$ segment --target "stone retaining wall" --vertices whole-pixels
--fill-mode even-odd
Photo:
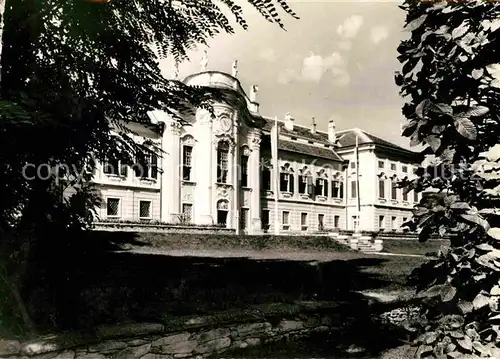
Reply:
[[[61,335],[47,336],[33,341],[23,342],[12,340],[0,340],[0,358],[45,359],[146,359],[203,358],[217,352],[257,345],[290,338],[305,337],[316,332],[327,332],[339,325],[335,312],[335,305],[323,303],[304,303],[300,305],[286,306],[281,304],[277,306],[269,305],[264,308],[257,308],[235,313],[227,312],[203,317],[173,318],[163,323],[130,324],[108,327],[99,327],[93,334],[77,335]]]

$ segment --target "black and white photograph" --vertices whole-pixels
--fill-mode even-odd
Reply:
[[[500,359],[500,2],[489,0],[0,0],[0,359],[173,359],[286,358],[375,359]]]

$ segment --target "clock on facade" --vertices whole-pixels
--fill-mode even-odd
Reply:
[[[230,118],[224,116],[220,118],[220,127],[223,132],[227,132],[230,130],[231,126],[231,122]]]

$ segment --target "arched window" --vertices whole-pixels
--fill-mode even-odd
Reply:
[[[182,138],[182,179],[185,181],[193,181],[193,155],[194,139],[191,135],[187,135]]]
[[[327,197],[328,195],[328,177],[325,170],[323,169],[318,172],[316,182],[315,191],[315,195],[318,196],[322,196]]]
[[[229,144],[225,141],[219,141],[217,149],[217,183],[227,183],[228,179],[229,159]]]
[[[333,177],[332,184],[332,198],[341,199],[345,198],[344,197],[344,181],[342,177],[338,171]]]
[[[311,173],[306,166],[303,169],[299,171],[299,193],[302,194],[307,194],[311,196],[313,195],[314,188],[313,182],[313,178]]]
[[[217,224],[221,226],[226,226],[227,224],[228,213],[229,209],[229,205],[227,200],[219,200],[217,203]]]
[[[293,193],[294,191],[294,181],[293,170],[290,165],[291,164],[286,163],[281,169],[280,174],[280,191],[283,192],[288,192]]]

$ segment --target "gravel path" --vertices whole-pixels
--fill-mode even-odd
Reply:
[[[246,258],[258,260],[280,260],[303,261],[319,261],[346,260],[360,258],[365,258],[368,256],[362,253],[350,252],[339,253],[335,252],[323,252],[285,251],[276,251],[236,250],[227,250],[205,249],[207,250],[197,249],[192,250],[186,249],[181,250],[169,249],[163,249],[148,247],[134,247],[129,249],[115,252],[116,253],[130,253],[150,255],[159,255],[181,257],[227,258]]]
[[[347,260],[359,258],[364,258],[376,256],[423,257],[422,255],[383,253],[371,253],[367,254],[358,252],[326,252],[291,250],[268,250],[262,251],[242,249],[227,250],[209,249],[165,249],[150,247],[132,247],[129,249],[118,251],[115,253],[131,253],[151,255],[159,255],[179,257],[193,257],[216,258],[246,258],[258,260],[281,260],[304,261],[320,261],[318,262],[337,260]]]

